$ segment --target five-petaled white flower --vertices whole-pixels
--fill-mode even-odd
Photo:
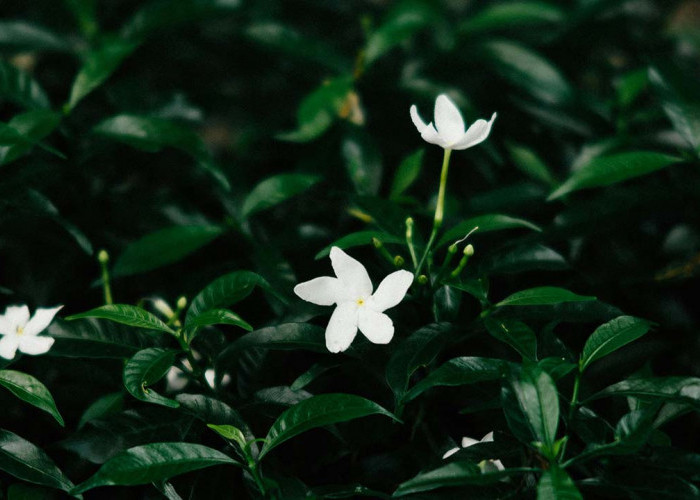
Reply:
[[[4,315],[0,315],[0,352],[0,356],[7,359],[13,359],[18,349],[24,353],[34,355],[42,354],[48,351],[55,341],[52,337],[38,336],[52,321],[55,315],[63,306],[46,309],[37,309],[31,320],[28,306],[22,306],[11,306],[7,307]]]
[[[482,119],[475,121],[465,132],[465,125],[459,110],[455,105],[444,93],[437,97],[435,104],[434,115],[435,126],[432,122],[426,125],[419,115],[416,106],[412,105],[410,109],[411,119],[424,140],[448,150],[462,150],[477,145],[487,138],[497,114],[495,112],[489,121]]]
[[[501,471],[505,469],[505,468],[501,461],[489,459],[481,461],[478,465],[483,473]],[[480,441],[469,437],[463,437],[461,443],[461,448],[467,448],[478,443],[492,442],[494,441],[493,430],[483,437]],[[445,453],[442,458],[445,459],[458,452],[461,449],[458,447],[450,450]]]
[[[372,283],[364,266],[337,247],[332,247],[330,254],[332,265],[337,278],[324,276],[296,285],[294,291],[300,298],[318,305],[328,306],[336,304],[336,308],[332,314],[325,333],[326,343],[328,350],[335,353],[346,350],[355,338],[358,328],[372,342],[378,344],[387,344],[393,337],[394,327],[391,319],[382,312],[399,304],[413,281],[413,274],[405,270],[401,270],[391,273],[382,281],[374,294]]]

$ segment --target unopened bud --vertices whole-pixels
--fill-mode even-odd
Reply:
[[[468,244],[465,248],[463,252],[465,256],[469,257],[473,256],[475,251],[474,248],[472,244]]]
[[[176,305],[179,310],[183,310],[187,305],[187,300],[185,296],[181,296],[177,301]]]
[[[396,255],[394,258],[394,265],[397,267],[403,267],[405,263],[405,259],[400,255]]]
[[[378,238],[374,237],[372,239],[372,243],[375,248],[379,249],[383,247],[383,243]]]
[[[107,264],[109,260],[109,255],[107,251],[103,249],[99,251],[98,256],[98,261],[102,264]]]
[[[421,285],[426,285],[428,282],[429,281],[427,276],[423,274],[418,277],[418,283]]]
[[[157,310],[167,318],[170,319],[176,315],[172,309],[164,300],[158,298],[153,300],[153,307]]]

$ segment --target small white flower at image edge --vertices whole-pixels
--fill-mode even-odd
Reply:
[[[442,457],[445,460],[456,453],[461,449],[467,448],[479,443],[494,442],[493,434],[493,430],[484,436],[480,441],[469,437],[463,437],[461,443],[461,448],[459,447],[453,448],[447,451]],[[501,461],[497,459],[489,459],[487,460],[483,460],[478,464],[482,472],[482,473],[502,471],[505,468]]]
[[[464,121],[458,108],[445,94],[441,94],[436,99],[434,111],[434,122],[426,124],[419,115],[416,104],[410,107],[410,114],[412,121],[424,140],[429,143],[437,145],[445,149],[454,150],[463,150],[477,145],[485,140],[490,133],[494,121],[498,115],[494,112],[490,120],[478,119],[466,130]]]
[[[63,306],[52,308],[40,308],[36,310],[34,315],[30,317],[30,310],[25,304],[21,306],[8,306],[4,314],[0,315],[0,356],[9,360],[14,359],[17,350],[26,354],[37,355],[46,353],[54,343],[54,339],[47,336],[38,336],[53,320],[56,314]]]
[[[396,271],[386,276],[375,291],[366,269],[360,262],[348,255],[338,247],[331,247],[330,258],[336,277],[323,276],[296,285],[294,289],[295,294],[304,300],[322,306],[336,305],[325,332],[326,345],[329,351],[335,353],[345,351],[353,341],[359,329],[370,342],[377,344],[388,344],[393,337],[394,331],[393,321],[383,312],[399,304],[403,299],[413,281],[413,274],[405,270]]]

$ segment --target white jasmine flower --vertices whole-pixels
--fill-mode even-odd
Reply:
[[[63,306],[46,309],[37,309],[34,316],[30,318],[30,313],[27,305],[21,306],[10,306],[6,308],[4,315],[0,315],[0,352],[0,356],[6,359],[14,359],[17,349],[26,354],[36,355],[46,353],[54,343],[54,339],[46,336],[38,336],[51,322],[56,314]]]
[[[478,464],[482,472],[482,473],[495,472],[504,470],[505,468],[500,460],[483,460]],[[469,437],[463,437],[461,443],[461,448],[468,448],[469,447],[475,444],[494,441],[493,434],[493,430],[483,437],[480,441]],[[445,453],[442,458],[445,459],[458,452],[461,449],[458,447],[450,450]]]
[[[331,317],[325,332],[326,344],[329,351],[336,353],[347,349],[355,338],[358,328],[374,344],[388,344],[393,337],[394,327],[391,319],[382,312],[399,304],[413,281],[413,274],[403,269],[390,274],[382,281],[374,294],[372,283],[364,266],[337,247],[332,247],[330,257],[336,278],[324,276],[296,285],[294,292],[305,301],[324,306],[337,305]]]
[[[204,375],[205,379],[210,387],[214,390],[216,387],[215,383],[216,377],[216,373],[214,369],[206,369]],[[224,374],[220,382],[221,387],[225,387],[231,382],[231,378],[228,374]]]
[[[465,132],[465,125],[459,110],[451,100],[444,93],[437,97],[435,104],[434,115],[435,126],[432,122],[426,125],[419,115],[416,106],[412,105],[410,109],[411,119],[424,140],[448,150],[463,150],[479,144],[487,138],[497,114],[495,112],[489,121],[482,119],[476,120]]]

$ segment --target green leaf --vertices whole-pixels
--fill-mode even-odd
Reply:
[[[76,495],[97,487],[115,485],[131,486],[150,483],[168,478],[191,471],[222,464],[239,465],[236,461],[216,450],[199,444],[179,442],[171,443],[153,443],[131,448],[113,457],[100,468],[91,478],[75,487],[70,493]]]
[[[0,165],[6,164],[20,157],[31,150],[39,141],[49,134],[57,127],[60,122],[60,114],[47,110],[33,110],[15,116],[9,121],[7,125],[0,123]]]
[[[65,4],[72,12],[84,36],[90,38],[96,35],[99,30],[99,27],[97,19],[97,0],[64,0]]]
[[[276,137],[282,141],[298,142],[308,142],[322,135],[337,119],[353,87],[352,79],[348,77],[338,77],[338,78],[325,82],[318,88],[304,98],[297,113],[298,128],[294,131],[280,134]]]
[[[573,89],[556,66],[536,52],[518,43],[507,41],[493,41],[480,45],[484,63],[493,66],[494,70],[512,85],[521,89],[536,99],[548,104],[562,104],[571,100],[574,94]]]
[[[654,90],[662,102],[663,109],[675,129],[696,151],[700,150],[700,100],[694,87],[685,74],[677,69],[669,67],[662,69],[658,67],[649,67],[648,76]]]
[[[557,466],[553,466],[543,472],[537,486],[537,500],[582,500],[583,498],[576,486],[565,470]]]
[[[551,187],[555,187],[557,182],[549,167],[539,156],[535,151],[523,145],[508,142],[507,146],[508,152],[515,166],[524,173],[533,179],[543,183]]]
[[[64,421],[57,408],[54,400],[51,394],[44,384],[32,376],[18,371],[10,370],[0,370],[0,385],[4,386],[20,399],[52,415],[57,422],[64,427]]]
[[[512,28],[531,28],[544,25],[555,25],[562,22],[566,19],[566,13],[559,7],[549,3],[534,1],[515,1],[507,3],[491,5],[481,10],[459,26],[460,33],[473,34]]]
[[[525,364],[518,374],[513,372],[503,387],[502,394],[503,406],[507,422],[513,433],[518,439],[527,444],[537,441],[546,446],[551,454],[555,442],[559,418],[559,403],[556,385],[549,374],[534,364]]]
[[[397,347],[388,362],[386,368],[386,379],[397,401],[401,400],[408,388],[409,381],[413,373],[421,367],[428,366],[438,355],[449,339],[448,333],[452,331],[452,325],[448,323],[434,323],[426,326],[414,332]]]
[[[218,278],[208,285],[194,297],[186,314],[186,322],[206,311],[230,306],[244,299],[251,294],[256,286],[272,293],[272,288],[266,280],[254,272],[241,270],[233,272]]]
[[[563,256],[551,248],[538,244],[536,245],[520,245],[514,248],[509,248],[502,252],[490,254],[485,261],[479,267],[480,272],[487,275],[496,274],[506,274],[526,272],[536,270],[556,271],[569,269],[569,264]]]
[[[266,21],[249,24],[244,33],[247,38],[269,49],[276,55],[286,55],[303,60],[313,61],[341,73],[349,73],[352,69],[352,62],[345,56],[339,53],[323,40],[310,37],[280,23]]]
[[[224,232],[220,226],[202,225],[200,226],[176,226],[155,231],[128,245],[116,261],[113,270],[113,276],[127,276],[137,274],[156,269],[181,260],[192,253],[216,239]]]
[[[320,181],[320,177],[315,175],[299,174],[280,174],[268,178],[256,185],[246,197],[243,203],[241,213],[241,217],[245,219],[258,212],[273,207],[307,190]]]
[[[189,319],[184,326],[189,329],[195,329],[201,327],[219,324],[232,325],[240,327],[247,331],[252,331],[253,327],[234,312],[226,309],[211,309]]]
[[[86,424],[92,420],[106,417],[107,416],[115,414],[123,410],[124,404],[124,396],[122,392],[115,392],[113,393],[105,394],[92,403],[83,413],[80,418],[77,428],[79,430],[83,428]]]
[[[71,48],[67,40],[44,27],[39,25],[21,20],[5,20],[0,22],[0,48],[15,51],[46,51],[69,52]]]
[[[123,382],[129,393],[137,399],[173,408],[179,407],[179,402],[162,396],[149,387],[159,381],[168,371],[175,361],[177,351],[158,348],[149,348],[138,352],[126,363],[123,373]]]
[[[390,198],[394,200],[400,197],[417,179],[421,170],[425,149],[420,149],[403,159],[394,176],[390,192]]]
[[[280,444],[297,435],[315,428],[346,421],[371,415],[383,415],[398,421],[395,416],[374,402],[358,396],[347,394],[323,394],[304,400],[293,406],[280,415],[271,427],[266,437],[266,441],[260,454],[260,459]]]
[[[557,304],[566,302],[589,301],[596,300],[596,298],[591,296],[582,296],[565,289],[557,287],[538,287],[516,292],[495,305],[495,307],[512,306],[527,306]]]
[[[644,319],[637,318],[630,316],[620,316],[601,326],[596,329],[586,342],[581,358],[581,371],[593,362],[613,352],[623,346],[639,338],[648,332],[652,324]]]
[[[354,187],[355,192],[361,196],[377,196],[381,182],[383,168],[380,153],[372,136],[361,127],[352,127],[346,135],[341,144],[341,152],[345,165],[346,171]]]
[[[65,319],[69,321],[84,318],[95,318],[106,319],[131,326],[165,332],[175,335],[175,332],[156,316],[141,308],[125,304],[114,304],[99,307],[86,312],[70,316]]]
[[[503,360],[480,357],[458,357],[448,361],[435,370],[409,390],[403,398],[403,402],[411,401],[428,389],[438,386],[458,386],[500,379],[509,364]]]
[[[392,497],[401,497],[412,494],[448,487],[456,487],[468,485],[486,485],[495,483],[512,475],[518,475],[534,471],[534,469],[518,468],[506,469],[502,471],[483,473],[478,465],[470,462],[462,461],[455,461],[427,472],[422,472],[413,478],[400,484]]]
[[[129,357],[139,350],[157,345],[161,339],[160,334],[152,334],[145,332],[136,331],[121,324],[110,321],[90,319],[77,322],[69,322],[57,319],[48,328],[48,333],[57,340],[47,354],[49,356],[103,358],[122,358]]]
[[[139,43],[116,38],[104,41],[100,47],[88,53],[84,59],[83,64],[72,85],[69,101],[65,106],[66,112],[70,112],[82,99],[106,81],[128,56],[138,47]]]
[[[315,364],[310,368],[295,379],[293,383],[289,386],[292,391],[298,391],[305,388],[309,384],[326,372],[338,367],[342,364],[335,362],[320,362]]]
[[[630,396],[683,402],[689,404],[697,410],[700,410],[700,378],[692,377],[671,376],[665,377],[631,378],[611,385],[586,399],[584,402],[609,396]]]
[[[537,339],[533,330],[529,328],[526,324],[515,320],[502,319],[497,320],[490,317],[485,317],[484,323],[489,334],[500,341],[506,343],[515,349],[525,359],[536,360],[537,354]]]
[[[242,448],[244,448],[246,444],[246,439],[241,430],[231,425],[223,425],[207,424],[207,428],[208,427],[213,430],[221,436],[228,440],[234,441]]]
[[[30,74],[17,68],[8,62],[0,60],[0,99],[10,101],[26,108],[35,109],[43,109],[50,108],[50,102],[42,87],[34,80]],[[2,32],[2,27],[0,27],[0,32]]]
[[[539,227],[525,220],[501,214],[489,214],[474,217],[460,223],[446,231],[439,240],[437,246],[440,247],[447,244],[451,244],[463,238],[475,228],[478,227],[476,234],[481,234],[486,232],[524,228],[539,232],[542,230]]]
[[[64,474],[44,451],[30,442],[7,430],[0,429],[0,469],[19,479],[32,483],[68,491],[73,488],[73,484]]]
[[[385,244],[403,244],[405,239],[383,231],[375,230],[369,230],[365,231],[361,231],[349,234],[340,238],[317,253],[314,258],[318,260],[329,255],[331,249],[335,246],[342,249],[347,249],[353,247],[372,244],[374,237]]]
[[[639,151],[595,158],[590,162],[574,172],[565,182],[549,195],[548,200],[554,200],[577,190],[606,186],[651,173],[678,162],[678,158],[659,153]]]

